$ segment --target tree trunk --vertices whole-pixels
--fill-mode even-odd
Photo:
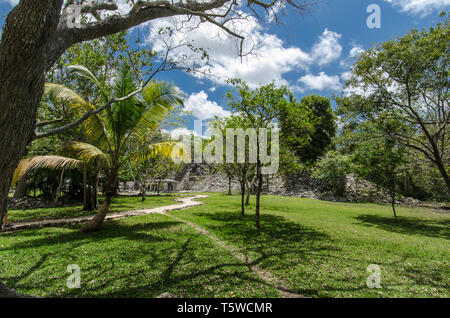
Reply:
[[[245,181],[241,181],[240,184],[241,182],[241,215],[244,216],[245,214]]]
[[[56,204],[58,200],[61,189],[64,179],[64,168],[62,168],[61,174],[59,179],[59,183],[57,188],[54,194],[54,196],[53,203]]]
[[[140,196],[141,194],[141,201],[145,201],[146,199],[146,185],[144,184],[145,185],[141,185]]]
[[[232,177],[230,176],[228,176],[228,195],[232,195]]]
[[[113,197],[113,193],[107,192],[109,193],[106,193],[104,201],[98,213],[80,230],[85,233],[86,233],[98,231],[103,223]]]
[[[399,222],[398,221],[395,208],[395,195],[391,200],[392,210],[393,208],[393,213],[395,221],[395,222]]]
[[[436,159],[436,164],[445,182],[449,194],[450,196],[450,178],[444,165],[442,162],[442,161],[439,156],[434,156],[439,158]]]
[[[49,47],[53,41],[52,36],[58,25],[62,0],[43,1],[23,0],[7,15],[0,44],[0,124],[2,136],[0,140],[0,170],[1,174],[0,183],[0,220],[6,210],[7,198],[13,174],[21,158],[26,153],[26,147],[33,138],[38,108],[44,88],[45,74],[60,54],[50,53]]]
[[[29,175],[26,173],[20,178],[17,184],[16,189],[14,193],[13,199],[16,200],[18,200],[22,198],[26,195],[29,178]]]
[[[160,194],[160,189],[161,179],[160,179],[157,184],[157,196],[161,195]]]
[[[117,186],[118,176],[118,165],[117,160],[113,166],[113,169],[109,171],[109,174],[106,179],[103,190],[104,196],[105,196],[104,201],[98,213],[80,230],[85,233],[97,231],[100,229],[102,224],[109,209],[110,204],[115,194]],[[119,156],[116,154],[117,158]]]
[[[395,222],[399,222],[398,221],[395,208],[395,196],[396,192],[395,189],[391,189],[391,204],[392,208],[395,221]]]
[[[249,187],[247,190],[247,193],[245,201],[245,205],[248,206],[249,204],[251,192],[251,190]]]
[[[99,169],[97,168],[94,175],[94,179],[92,193],[92,206],[93,210],[97,210],[99,208],[98,195],[98,191],[99,173]]]
[[[87,193],[88,189],[87,188],[87,169],[85,165],[83,168],[83,210],[89,210]]]
[[[256,175],[254,175],[250,184],[248,185],[247,186],[247,193],[245,205],[249,205],[250,198],[252,190],[256,181]]]
[[[263,180],[263,176],[261,172],[261,168],[259,159],[258,158],[257,169],[257,178],[258,182],[256,192],[256,205],[255,212],[256,228],[260,229],[260,198],[262,190]],[[259,153],[259,148],[258,151]]]

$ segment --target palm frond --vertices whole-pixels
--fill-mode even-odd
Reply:
[[[78,158],[83,161],[89,163],[93,160],[98,159],[109,165],[110,161],[110,156],[102,151],[98,148],[90,144],[82,142],[74,141],[69,141],[64,144],[63,149],[65,149],[76,154],[77,154]]]
[[[174,108],[179,105],[183,105],[182,95],[181,91],[169,83],[165,82],[150,82],[142,92],[142,96],[146,104],[147,108],[145,112],[142,115],[139,122],[136,127],[136,132],[140,133],[148,134],[148,132],[153,132],[158,128],[162,121],[166,119]]]
[[[131,159],[138,162],[144,162],[150,159],[158,156],[162,156],[166,158],[170,158],[173,160],[183,160],[189,154],[188,151],[190,149],[186,149],[185,145],[177,141],[168,141],[166,142],[162,142],[150,144],[143,149],[140,149],[140,151],[135,153]]]
[[[70,169],[79,168],[85,164],[81,161],[76,159],[70,158],[54,155],[49,155],[45,156],[36,156],[28,158],[22,159],[19,164],[14,173],[13,178],[11,185],[13,185],[25,174],[32,170],[42,168],[46,168],[54,170],[61,169]]]
[[[102,86],[100,82],[95,76],[87,67],[80,65],[71,65],[67,67],[68,71],[77,75],[84,78],[88,79],[97,85],[100,89],[102,91],[105,102],[108,100],[108,93],[105,88],[105,87]]]
[[[70,65],[66,68],[70,71],[69,72],[73,73],[77,75],[88,79],[100,87],[101,87],[101,85],[97,78],[94,75],[87,67],[80,65]]]
[[[86,101],[80,96],[72,90],[62,85],[51,83],[45,83],[44,94],[49,97],[53,101],[66,102],[71,105],[73,104],[86,107],[90,104]]]
[[[30,158],[23,158],[25,159],[21,159],[19,163],[14,172],[13,177],[11,183],[11,187],[18,182],[21,177],[26,173],[26,169],[29,162]]]
[[[95,106],[89,103],[76,93],[70,89],[62,85],[50,83],[46,83],[44,93],[47,96],[54,102],[65,102],[78,113],[78,116],[82,116],[88,112],[95,109]],[[105,130],[104,118],[99,114],[92,115],[83,122],[83,126],[86,134],[90,142],[98,145],[102,147],[106,146],[109,142],[108,136]]]

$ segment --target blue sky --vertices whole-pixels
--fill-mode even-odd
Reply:
[[[253,46],[252,53],[241,61],[237,56],[236,40],[229,37],[213,26],[204,24],[198,28],[187,33],[176,32],[171,38],[161,38],[156,32],[162,27],[179,23],[181,21],[167,19],[154,21],[135,29],[145,41],[146,46],[163,51],[164,40],[173,44],[182,44],[188,41],[199,47],[207,48],[210,56],[209,66],[201,66],[215,76],[204,76],[188,74],[180,71],[160,73],[157,79],[170,81],[179,87],[186,95],[185,109],[192,111],[192,116],[186,116],[186,128],[171,129],[175,135],[193,129],[193,119],[211,120],[214,116],[226,116],[230,114],[223,96],[231,88],[224,83],[225,78],[241,77],[253,87],[273,81],[279,84],[286,84],[293,90],[298,98],[314,93],[329,97],[333,94],[339,94],[346,74],[360,52],[376,44],[406,33],[413,28],[427,28],[434,25],[441,20],[438,16],[440,10],[450,10],[450,0],[326,0],[315,6],[306,14],[300,15],[288,7],[280,8],[278,15],[283,25],[276,25],[265,20],[240,22],[232,26],[246,35],[245,50]],[[380,6],[381,28],[368,28],[366,21],[370,14],[366,9],[371,3]],[[0,22],[3,26],[5,17],[17,0],[0,0]],[[193,55],[187,48],[183,47],[174,51],[173,58],[180,58],[181,54]],[[118,0],[121,12],[128,11],[123,0]]]

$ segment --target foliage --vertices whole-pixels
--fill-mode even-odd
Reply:
[[[317,162],[313,171],[312,176],[316,179],[322,182],[332,190],[335,195],[341,196],[345,194],[346,186],[346,175],[351,172],[352,165],[350,156],[341,154],[335,151],[329,151],[326,155]]]
[[[448,45],[450,23],[448,19],[444,24],[440,23],[428,30],[412,30],[407,34],[394,40],[387,41],[374,48],[363,52],[352,69],[352,76],[346,84],[349,96],[337,99],[339,106],[338,113],[347,124],[347,128],[356,130],[360,129],[360,125],[369,122],[396,122],[399,129],[389,131],[389,137],[394,138],[406,146],[420,153],[437,167],[450,192],[450,179],[448,174],[450,142],[448,126],[450,119],[448,84],[450,61],[450,51]]]
[[[280,118],[280,127],[282,134],[284,143],[300,160],[308,165],[312,165],[320,156],[322,156],[330,145],[336,131],[334,116],[329,99],[318,95],[311,95],[302,98],[300,104],[291,96],[291,105],[282,112]]]

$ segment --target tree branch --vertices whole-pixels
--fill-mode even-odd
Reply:
[[[36,123],[35,127],[37,127],[35,128],[45,126],[47,125],[60,122],[64,120],[63,118],[60,118],[56,119],[43,121]]]

